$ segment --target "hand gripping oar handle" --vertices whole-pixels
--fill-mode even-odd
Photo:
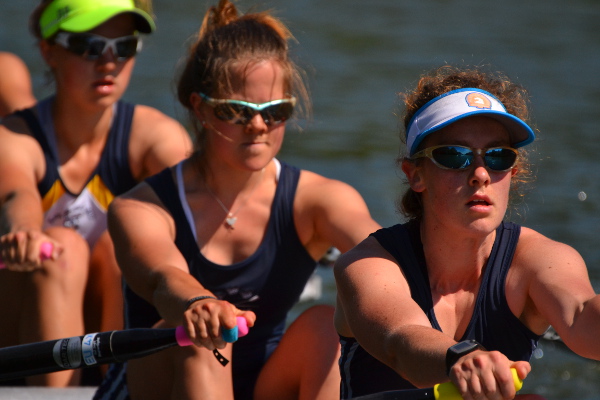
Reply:
[[[249,330],[246,319],[243,317],[239,316],[236,317],[237,321],[237,325],[233,328],[229,329],[222,329],[222,335],[224,340],[229,343],[232,343],[238,340],[238,337],[242,337],[246,335]],[[189,346],[193,343],[187,334],[183,326],[178,326],[175,331],[176,337],[177,342],[179,346]]]
[[[461,400],[463,399],[458,390],[454,384],[450,382],[446,382],[444,383],[435,385],[433,390],[434,399],[439,400]],[[523,387],[523,382],[518,376],[516,369],[511,368],[514,384],[515,389],[517,392]]]
[[[403,390],[395,390],[371,394],[354,398],[354,400],[432,400],[463,400],[463,399],[458,390],[452,382],[446,382],[444,383],[435,385],[433,388]],[[516,391],[519,391],[523,385],[523,381],[519,378],[515,368],[511,369],[511,370]]]
[[[49,259],[52,257],[53,247],[52,243],[46,242],[45,242],[41,244],[40,249],[40,258],[43,260]],[[0,259],[0,269],[2,269],[6,268],[6,265]]]
[[[236,341],[240,337],[245,336],[248,332],[247,322],[245,318],[238,316],[237,318],[237,324],[234,328],[228,329],[222,329],[222,336],[225,341],[231,343]],[[175,334],[177,342],[180,346],[187,346],[193,344],[182,325],[176,328]],[[222,355],[216,348],[212,352],[221,365],[226,366],[230,361]]]

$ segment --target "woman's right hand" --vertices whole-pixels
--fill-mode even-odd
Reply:
[[[520,379],[524,380],[531,370],[531,365],[525,361],[519,361],[515,362],[511,361],[501,353],[496,351],[490,351],[478,350],[462,357],[450,370],[449,376],[463,398],[468,399],[480,398],[484,399],[510,399],[514,398],[516,391],[511,368],[515,369]]]
[[[0,263],[7,269],[12,271],[25,272],[33,271],[42,267],[42,262],[46,259],[54,259],[58,245],[54,240],[40,231],[36,230],[31,230],[27,231],[21,231],[11,232],[4,235],[0,236]]]
[[[256,319],[254,312],[240,310],[232,304],[226,301],[209,298],[206,298],[195,302],[185,311],[183,325],[189,337],[195,345],[204,347],[210,350],[219,349],[223,349],[227,344],[222,335],[222,331],[234,328],[237,324],[236,317],[240,316],[245,318],[248,327],[252,328]]]

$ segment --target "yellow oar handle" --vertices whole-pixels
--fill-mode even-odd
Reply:
[[[461,400],[463,399],[455,385],[451,382],[445,382],[447,383],[438,384],[434,386],[434,398],[437,400]],[[513,377],[514,385],[517,392],[523,387],[523,381],[519,378],[516,370],[513,367],[511,370]]]

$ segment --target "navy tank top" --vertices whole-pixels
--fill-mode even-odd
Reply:
[[[520,233],[520,226],[512,223],[504,222],[496,229],[496,238],[485,269],[471,320],[461,340],[475,339],[487,349],[500,351],[513,361],[529,360],[541,336],[532,332],[511,312],[505,295],[506,277],[512,261]],[[426,314],[433,328],[442,331],[436,319],[422,244],[420,238],[418,221],[414,221],[381,229],[371,235],[395,258],[406,277],[411,291],[411,296]],[[342,378],[341,385],[341,397],[345,399],[368,394],[391,390],[411,389],[415,387],[390,368],[367,353],[354,338],[340,336],[342,353],[339,364]]]
[[[66,226],[76,230],[93,246],[97,239],[106,229],[106,213],[108,206],[114,197],[128,190],[137,184],[130,170],[128,148],[135,105],[119,101],[115,105],[113,121],[98,165],[90,175],[83,189],[78,193],[71,192],[64,184],[59,173],[60,163],[51,109],[55,97],[49,97],[36,104],[37,115],[30,108],[14,113],[27,123],[31,136],[38,141],[44,154],[46,169],[45,175],[38,184],[38,189],[41,196],[44,215],[44,229],[53,226]]]
[[[266,360],[276,347],[284,331],[287,314],[299,299],[305,285],[314,271],[317,264],[304,247],[297,234],[293,216],[293,203],[301,170],[282,162],[280,174],[265,235],[258,249],[247,259],[231,265],[218,265],[205,258],[199,250],[193,230],[188,221],[170,168],[146,180],[171,214],[176,224],[176,234],[175,243],[187,262],[191,275],[220,299],[228,301],[241,309],[254,311],[257,317],[255,325],[248,334],[237,341],[233,348],[233,370],[235,398],[242,399],[251,396],[255,379]],[[125,285],[126,323],[127,328],[150,327],[160,319],[155,308],[137,295]]]

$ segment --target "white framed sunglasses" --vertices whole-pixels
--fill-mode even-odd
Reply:
[[[221,120],[233,124],[238,124],[243,125],[247,124],[256,114],[260,114],[267,125],[273,125],[282,123],[289,119],[293,114],[296,101],[295,97],[280,99],[258,104],[240,100],[226,99],[216,99],[199,92],[199,96],[212,108],[216,117]]]
[[[483,158],[485,165],[489,170],[499,172],[506,172],[514,167],[518,158],[518,151],[510,147],[496,147],[479,149],[458,145],[440,145],[424,149],[414,154],[410,159],[416,159],[425,157],[430,159],[438,167],[443,169],[458,170],[464,170],[470,167],[474,161],[475,155],[479,155]]]
[[[99,35],[88,33],[77,33],[60,31],[53,41],[74,54],[81,56],[88,60],[95,60],[99,58],[110,48],[118,61],[124,61],[135,56],[142,48],[142,41],[140,37],[136,35],[130,35],[111,39]]]

